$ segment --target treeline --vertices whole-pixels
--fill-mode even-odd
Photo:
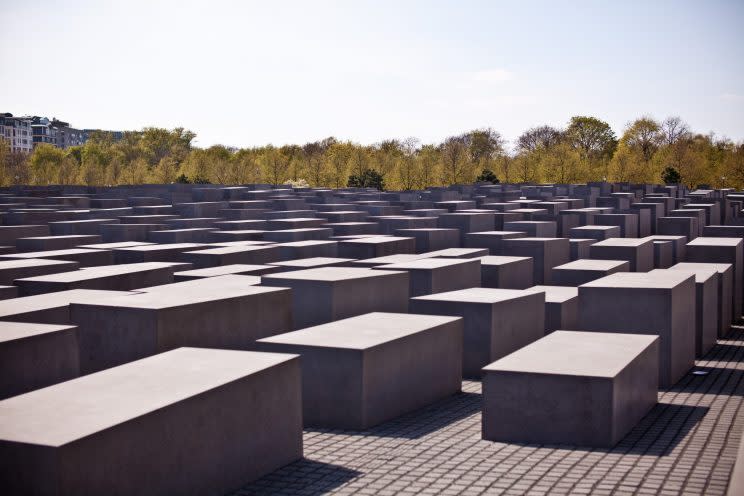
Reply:
[[[571,183],[605,180],[639,183],[680,182],[692,187],[703,184],[744,189],[744,144],[693,132],[680,118],[672,117],[660,122],[644,116],[629,124],[619,138],[607,123],[594,117],[575,116],[562,128],[540,126],[525,131],[509,149],[501,134],[491,129],[480,129],[449,137],[439,144],[423,144],[415,138],[385,140],[370,146],[330,138],[302,145],[268,146],[237,149],[219,145],[204,149],[193,146],[195,134],[182,128],[172,130],[151,128],[125,133],[123,139],[115,141],[105,133],[94,134],[84,146],[62,150],[46,144],[38,145],[30,155],[11,153],[7,144],[0,138],[0,185],[25,184],[43,185],[54,184],[106,185],[181,182],[227,184],[261,183],[307,185],[315,187],[337,187],[373,184],[391,190],[421,189],[431,186],[466,183],[485,178],[504,182]]]

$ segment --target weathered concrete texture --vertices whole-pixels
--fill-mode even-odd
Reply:
[[[170,243],[168,244],[157,244],[119,248],[114,250],[114,262],[118,264],[127,264],[149,262],[177,262],[180,254],[184,252],[198,250],[202,248],[208,248],[206,245],[197,243]]]
[[[657,402],[657,381],[655,372],[658,368],[659,341],[658,337],[625,334],[558,331],[507,356],[485,367],[483,385],[483,438],[494,441],[548,444],[572,444],[582,446],[611,448],[623,438],[651,409]]]
[[[180,282],[193,280],[197,280],[208,277],[213,277],[227,275],[244,275],[261,276],[259,275],[280,271],[280,268],[272,265],[257,265],[236,264],[232,265],[227,265],[202,269],[198,269],[176,272],[174,274],[173,282]]]
[[[79,360],[76,328],[71,326],[9,322],[0,322],[0,400],[74,378],[79,375]]]
[[[73,249],[32,252],[16,253],[0,256],[0,260],[25,259],[36,259],[43,258],[76,262],[82,267],[88,267],[108,265],[113,264],[113,254],[110,250],[73,248]]]
[[[458,247],[460,243],[459,230],[455,229],[437,228],[419,228],[415,229],[399,229],[395,230],[394,235],[398,237],[410,237],[415,239],[415,253],[420,253]]]
[[[411,298],[411,312],[435,315],[455,315],[464,317],[463,376],[477,378],[483,366],[524,346],[544,336],[545,308],[545,293],[532,293],[521,290],[482,288],[472,288],[461,290]]]
[[[201,250],[180,253],[178,260],[185,262],[192,263],[195,268],[205,268],[238,264],[260,265],[272,262],[280,261],[281,257],[280,248],[275,245],[246,245],[240,244],[233,246],[223,246]]]
[[[408,308],[409,288],[409,276],[408,272],[338,267],[319,268],[272,274],[262,276],[262,285],[292,288],[292,311],[295,329],[299,329],[371,312],[406,312]]]
[[[649,334],[658,335],[660,339],[659,380],[660,387],[669,387],[680,379],[694,365],[695,349],[695,277],[691,274],[678,271],[665,271],[656,274],[636,273],[616,273],[579,286],[579,329],[592,331]]]
[[[214,277],[203,281],[189,281],[177,284],[188,285],[186,289],[171,288],[112,298],[89,303],[72,303],[70,311],[70,320],[79,327],[81,373],[87,374],[183,346],[252,350],[256,339],[288,331],[292,328],[291,296],[289,289],[257,287],[249,276],[245,283],[223,290],[219,289],[221,284]],[[215,285],[205,288],[204,293],[193,290],[194,284],[200,285],[206,283]],[[242,278],[248,276],[220,276],[224,278]]]
[[[343,241],[338,244],[338,256],[342,258],[363,259],[373,258],[398,254],[413,254],[416,250],[416,240],[413,238],[386,236],[375,236]]]
[[[182,348],[96,374],[63,383],[0,402],[0,482],[7,494],[76,495],[124,494],[222,494],[302,457],[302,423],[299,361],[296,356],[250,352]]]
[[[488,231],[486,232],[482,232],[468,233],[466,236],[465,246],[473,248],[484,248],[488,249],[490,255],[500,255],[502,250],[502,240],[527,237],[527,233],[518,231]]]
[[[303,418],[306,426],[354,429],[365,429],[419,408],[460,391],[462,375],[462,318],[389,313],[371,313],[260,340],[256,343],[260,350],[275,352],[300,354],[302,369]]]

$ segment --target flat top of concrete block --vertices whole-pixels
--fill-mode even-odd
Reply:
[[[213,228],[182,228],[180,229],[170,229],[154,231],[151,231],[151,233],[169,233],[198,232],[213,231]]]
[[[348,244],[380,244],[393,242],[405,240],[414,240],[414,238],[406,237],[384,236],[371,236],[373,237],[368,237],[345,240],[341,243]]]
[[[338,264],[356,261],[354,259],[327,257],[311,257],[307,258],[278,262],[273,262],[267,265],[269,266],[298,267],[314,267],[320,265]]]
[[[646,239],[642,238],[610,238],[605,240],[599,241],[593,244],[593,246],[632,247],[637,247],[642,246],[647,244],[651,244],[651,240]]]
[[[78,270],[25,278],[18,280],[27,281],[60,282],[69,282],[100,278],[118,275],[155,270],[174,267],[173,263],[163,262],[146,262],[142,263],[137,263],[117,265],[90,267]]]
[[[562,242],[563,240],[567,240],[567,238],[562,238],[558,237],[556,238],[534,237],[526,237],[524,238],[512,238],[503,240],[506,243],[513,243],[528,244],[549,243]]]
[[[479,259],[457,258],[422,258],[405,262],[402,262],[391,264],[381,266],[375,269],[392,270],[428,270],[445,267],[456,266],[458,265],[480,263]]]
[[[424,253],[425,257],[434,257],[457,258],[462,258],[484,256],[488,253],[488,249],[482,248],[449,248],[440,250]]]
[[[31,228],[43,228],[48,226],[42,225],[2,225],[4,226],[0,226],[0,231],[5,230],[19,230]]]
[[[526,236],[527,232],[517,231],[483,231],[481,232],[467,233],[466,237],[467,236],[476,236],[491,237],[495,237],[499,238],[513,235],[515,236],[522,235]]]
[[[684,240],[686,242],[687,239],[686,236],[668,235],[652,235],[640,239],[645,239],[655,241],[680,241]]]
[[[207,245],[198,243],[170,243],[168,244],[153,244],[120,248],[116,251],[127,252],[149,252],[167,250],[177,250],[181,249],[185,250],[193,248],[199,248]]]
[[[700,270],[711,269],[715,270],[721,274],[734,270],[732,264],[718,263],[679,263],[669,268],[671,270],[675,270],[679,269],[684,270]]]
[[[255,251],[260,251],[270,249],[276,249],[276,245],[272,244],[268,245],[254,245],[236,244],[238,245],[223,246],[219,246],[202,250],[190,251],[184,252],[185,254],[196,255],[219,255],[237,253]]]
[[[659,339],[657,336],[632,334],[568,331],[558,330],[484,367],[483,372],[496,371],[591,377],[613,378],[624,369],[637,356]]]
[[[128,421],[255,373],[294,359],[296,355],[242,351],[195,348],[180,348],[11,398],[0,402],[0,440],[50,446],[60,446]]]
[[[130,242],[124,242],[104,243],[78,246],[78,248],[89,249],[96,249],[109,250],[132,247],[138,246],[151,245],[154,243],[144,242],[128,241]]]
[[[232,265],[228,265],[199,269],[189,270],[175,273],[175,275],[202,277],[211,277],[223,275],[236,274],[243,272],[259,271],[264,270],[269,270],[273,268],[271,265],[230,264]]]
[[[118,219],[82,219],[78,220],[74,220],[60,221],[49,222],[48,225],[59,225],[64,226],[68,225],[89,224],[89,223],[93,224],[97,223],[101,224],[108,223],[119,223]]]
[[[241,241],[230,241],[213,243],[209,243],[203,246],[208,246],[217,248],[222,247],[239,247],[258,246],[262,246],[273,245],[276,243],[265,241],[239,240]]]
[[[578,231],[585,230],[589,231],[596,230],[604,230],[606,231],[619,230],[619,226],[594,225],[587,225],[583,226],[579,226],[570,229],[575,230],[580,230]]]
[[[329,282],[369,278],[382,277],[389,275],[399,274],[403,273],[399,271],[379,270],[373,270],[368,268],[348,267],[323,267],[265,275],[261,278],[265,280],[295,280],[325,281]]]
[[[276,246],[289,247],[302,247],[307,246],[330,245],[334,245],[338,243],[337,241],[329,240],[304,240],[302,241],[298,241],[282,243],[276,245]]]
[[[485,256],[479,258],[481,265],[506,265],[508,264],[524,262],[533,259],[530,257],[508,256]]]
[[[475,287],[459,290],[439,293],[411,298],[413,300],[446,301],[472,303],[497,303],[527,296],[532,294],[523,290],[503,289]]]
[[[606,260],[584,259],[580,259],[555,267],[554,270],[591,270],[604,271],[624,267],[629,268],[629,262],[622,260]]]
[[[222,297],[227,297],[232,295],[237,296],[245,294],[253,294],[253,291],[243,291],[246,289],[260,284],[261,278],[257,276],[245,275],[231,273],[217,274],[209,277],[137,289],[136,292],[160,293],[165,292],[193,292],[196,294],[210,293],[210,297],[218,294]]]
[[[47,251],[18,253],[0,256],[0,259],[23,258],[53,258],[56,256],[61,256],[80,255],[98,253],[106,250],[94,249],[71,248],[73,249],[70,249]]]
[[[406,262],[426,258],[426,255],[422,254],[397,254],[367,259],[355,260],[352,264],[362,266],[376,265],[382,265]]]
[[[90,290],[79,289],[77,290],[68,290],[38,295],[24,297],[20,297],[6,300],[0,300],[0,318],[8,316],[26,313],[41,310],[69,305],[71,303],[86,303],[103,298],[135,294],[131,292],[122,291]]]
[[[412,314],[375,312],[366,314],[283,334],[272,336],[258,340],[258,342],[276,343],[296,345],[364,350],[442,325],[461,320],[460,317],[439,316]]]
[[[648,272],[649,275],[658,275],[663,272],[669,270],[673,270],[693,275],[695,276],[695,283],[705,283],[710,279],[718,276],[718,272],[716,270],[708,268],[708,269],[701,268],[695,269],[683,269],[678,268],[674,269],[655,269]]]
[[[289,229],[270,231],[268,232],[275,233],[293,233],[322,232],[326,232],[330,231],[330,228],[317,227],[315,228],[303,228]]]
[[[18,238],[24,240],[40,240],[61,239],[69,240],[82,239],[80,238],[89,240],[98,236],[96,235],[60,235],[56,236],[39,236]]]
[[[287,288],[262,286],[258,286],[259,278],[252,276],[230,275],[219,276],[139,289],[137,293],[125,296],[117,296],[98,300],[90,304],[99,307],[119,307],[157,310],[213,301],[234,297],[264,294],[290,290]],[[75,302],[83,305],[89,302]]]
[[[39,335],[62,331],[67,331],[75,328],[75,326],[29,323],[5,322],[0,322],[0,343],[19,340]]]
[[[32,259],[0,259],[0,270],[9,269],[15,269],[27,267],[55,266],[66,267],[72,270],[76,269],[79,266],[78,262],[61,260],[49,260],[41,258],[34,258]]]
[[[563,303],[573,299],[578,298],[578,287],[562,286],[550,286],[538,285],[524,290],[531,293],[536,293],[545,292],[545,299],[546,303]]]
[[[733,247],[744,244],[744,239],[737,237],[699,237],[686,244],[689,246],[720,246]]]
[[[716,203],[689,203],[687,204],[681,205],[682,210],[683,209],[687,209],[687,207],[711,207],[716,205]]]
[[[405,233],[410,232],[416,233],[414,232],[459,232],[459,229],[453,228],[405,228],[403,229],[397,229],[396,232],[401,232]],[[420,217],[415,217],[418,218]]]
[[[584,284],[579,287],[621,288],[669,289],[674,288],[694,277],[683,271],[662,271],[664,272],[654,274],[629,272],[617,272]]]

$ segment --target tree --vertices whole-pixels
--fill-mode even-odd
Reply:
[[[540,159],[540,168],[544,175],[544,179],[552,183],[565,184],[577,182],[583,179],[586,175],[584,168],[585,162],[582,158],[580,151],[574,148],[569,144],[564,142],[556,145],[549,149],[539,149],[536,153]]]
[[[618,143],[614,132],[611,128],[608,123],[594,117],[586,116],[574,116],[570,120],[564,134],[569,143],[574,147],[580,150],[584,158],[591,160],[608,159],[613,155]]]
[[[451,184],[458,184],[463,180],[465,164],[467,157],[468,148],[464,137],[460,136],[454,136],[446,139],[440,147],[440,151],[444,169],[444,182]]]
[[[639,154],[644,162],[650,162],[654,154],[662,143],[664,138],[660,124],[649,117],[641,117],[629,125],[626,129],[621,139],[624,144]]]
[[[419,164],[419,169],[418,188],[423,189],[429,186],[433,186],[439,184],[434,178],[438,178],[444,176],[440,170],[442,161],[439,147],[435,145],[429,144],[421,147],[418,151],[417,156],[417,160]]]
[[[517,149],[521,152],[533,152],[539,149],[549,149],[561,142],[564,137],[563,131],[548,125],[545,125],[529,129],[519,136],[516,143]]]
[[[402,155],[399,159],[398,166],[400,185],[403,190],[411,190],[415,188],[419,174],[417,156],[418,148],[421,142],[416,138],[410,137],[400,142],[400,147],[402,151]]]
[[[40,143],[34,149],[29,159],[29,166],[31,174],[31,184],[42,185],[50,185],[57,182],[58,172],[57,172],[65,157],[64,151],[48,143]]]
[[[669,117],[663,121],[661,125],[662,141],[668,146],[673,146],[681,141],[690,137],[690,130],[688,125],[679,117]]]
[[[378,172],[372,169],[366,169],[362,175],[350,175],[347,186],[352,187],[364,187],[362,188],[372,187],[381,191],[384,190],[384,176]]]
[[[499,180],[493,171],[489,169],[483,169],[480,175],[476,178],[476,182],[491,182],[492,184],[496,184],[500,182]]]
[[[661,177],[663,183],[668,184],[676,184],[680,183],[681,177],[679,173],[675,168],[671,167],[666,167],[662,172]]]

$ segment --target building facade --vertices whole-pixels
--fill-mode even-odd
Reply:
[[[11,113],[0,113],[0,137],[6,140],[10,145],[11,151],[16,152],[30,153],[37,144],[46,143],[64,149],[75,146],[80,146],[84,144],[92,133],[100,130],[84,129],[78,129],[70,127],[69,123],[55,118],[49,119],[45,117],[29,116],[14,117]],[[111,134],[114,141],[122,139],[124,133],[120,131],[103,131]]]
[[[30,118],[24,117],[15,117],[9,113],[0,113],[0,137],[9,143],[10,148],[12,152],[30,153],[33,148],[33,140],[31,122]]]

